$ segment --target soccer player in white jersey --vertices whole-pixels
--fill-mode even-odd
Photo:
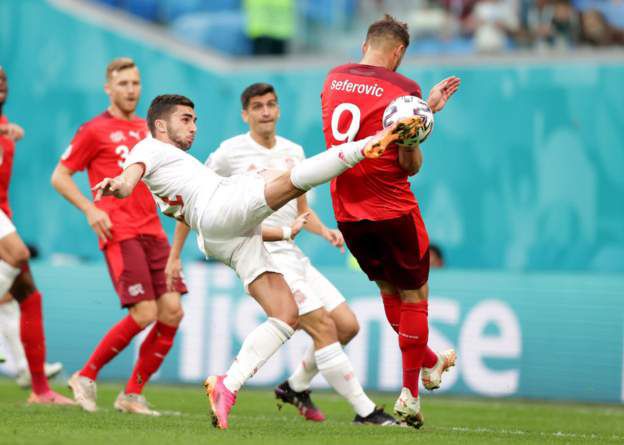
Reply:
[[[289,202],[262,222],[262,231],[266,249],[271,253],[271,258],[281,271],[293,294],[299,310],[299,326],[312,337],[313,343],[307,350],[300,364],[291,377],[276,388],[275,393],[280,401],[294,405],[307,420],[324,421],[326,416],[312,403],[309,390],[312,379],[320,372],[329,384],[353,406],[357,423],[387,424],[390,416],[377,408],[364,392],[349,359],[342,349],[359,331],[358,321],[341,294],[311,263],[293,241],[302,226],[303,219],[308,220],[305,229],[322,237],[344,251],[344,241],[339,230],[327,228],[310,208],[305,194]],[[302,147],[276,134],[276,124],[281,114],[276,93],[272,85],[265,83],[253,83],[241,93],[242,118],[249,126],[249,132],[223,141],[205,164],[221,176],[231,176],[255,170],[272,169],[285,171],[304,160],[305,156]]]
[[[390,144],[413,138],[422,122],[419,118],[408,118],[370,138],[340,145],[303,161],[286,172],[262,171],[226,178],[221,177],[186,152],[192,145],[196,131],[196,119],[193,102],[184,96],[164,95],[155,98],[149,107],[147,122],[152,137],[138,143],[127,158],[125,170],[117,177],[104,179],[93,188],[98,200],[104,195],[112,195],[120,199],[128,196],[141,179],[148,186],[164,214],[178,219],[167,269],[170,278],[175,278],[180,269],[180,251],[191,228],[198,232],[198,243],[204,253],[216,258],[236,271],[250,295],[258,302],[268,316],[267,320],[251,332],[244,341],[236,358],[225,375],[208,377],[204,385],[210,402],[213,425],[222,429],[228,428],[228,416],[234,404],[238,390],[292,335],[298,322],[298,310],[290,290],[263,243],[260,224],[268,216],[313,187],[330,180],[364,159],[380,157]]]

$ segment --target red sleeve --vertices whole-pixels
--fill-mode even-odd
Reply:
[[[61,163],[71,170],[74,171],[80,171],[84,170],[95,155],[97,150],[97,145],[93,136],[93,132],[89,125],[85,124],[78,129],[71,143],[64,153],[61,158]]]

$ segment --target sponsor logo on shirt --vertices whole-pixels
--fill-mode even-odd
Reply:
[[[122,131],[116,131],[112,133],[109,135],[110,139],[113,143],[118,143],[125,140],[126,139],[125,136]]]

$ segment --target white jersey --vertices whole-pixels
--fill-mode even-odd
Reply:
[[[197,229],[204,209],[223,178],[208,168],[195,158],[181,149],[153,138],[149,137],[136,144],[126,159],[125,167],[138,163],[144,164],[145,170],[142,179],[152,193],[163,214],[185,222],[193,228]]]
[[[277,135],[275,146],[269,150],[253,140],[248,132],[223,141],[215,152],[210,155],[206,162],[207,166],[221,176],[229,176],[241,174],[255,170],[268,169],[286,171],[302,161],[305,157],[302,146]],[[274,227],[291,226],[298,215],[296,198],[289,202],[266,219],[263,224]],[[292,249],[295,244],[291,241],[266,242],[265,245],[271,253],[285,248]]]

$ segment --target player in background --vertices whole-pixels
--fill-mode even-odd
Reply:
[[[30,252],[17,232],[10,218],[12,213],[8,201],[8,194],[16,142],[23,138],[25,132],[20,126],[9,122],[7,117],[2,113],[8,94],[8,79],[5,70],[0,65],[0,297],[8,293],[19,303],[20,313],[20,336],[31,376],[32,390],[27,403],[38,404],[50,404],[73,405],[73,401],[51,390],[44,369],[46,352],[42,310],[42,297],[35,285],[29,266]]]
[[[423,156],[417,143],[403,146],[392,145],[383,157],[364,161],[331,182],[331,192],[335,215],[348,247],[369,279],[376,282],[380,290],[389,323],[398,334],[403,366],[403,388],[394,409],[402,421],[419,428],[423,422],[418,393],[419,374],[422,368],[423,385],[429,390],[439,387],[442,372],[455,364],[455,352],[450,350],[438,355],[427,347],[428,335],[428,275],[429,271],[428,236],[414,195],[407,177],[416,174],[422,166]],[[387,15],[370,26],[363,47],[363,57],[360,63],[352,63],[336,67],[328,73],[321,96],[323,127],[327,147],[373,135],[382,128],[382,117],[387,104],[397,97],[405,95],[422,96],[419,84],[396,72],[409,43],[408,26]],[[460,80],[456,77],[450,77],[433,86],[427,102],[434,113],[440,111],[459,86]]]
[[[96,410],[96,379],[103,366],[125,349],[132,339],[150,324],[154,324],[140,347],[138,359],[124,390],[119,394],[113,406],[120,411],[148,415],[159,415],[156,411],[150,409],[141,391],[151,375],[157,371],[172,346],[176,332],[183,316],[180,296],[186,289],[181,279],[167,287],[164,269],[170,248],[168,241],[160,222],[151,194],[144,184],[139,184],[133,194],[127,200],[122,202],[109,197],[95,203],[81,193],[72,177],[78,171],[86,170],[92,187],[107,176],[114,176],[123,171],[123,164],[135,145],[147,135],[147,123],[135,114],[141,91],[140,74],[134,62],[128,58],[118,58],[107,66],[104,90],[111,100],[108,109],[80,127],[52,175],[52,184],[61,195],[83,212],[88,222],[99,238],[99,243],[107,262],[111,278],[123,308],[128,309],[128,315],[109,330],[82,369],[75,373],[68,381],[75,398],[84,410],[91,412]]]
[[[150,188],[163,213],[178,220],[167,268],[169,281],[174,281],[181,269],[180,252],[191,228],[198,232],[198,244],[207,256],[212,256],[235,270],[249,293],[264,310],[269,318],[246,337],[236,358],[225,375],[208,377],[205,384],[211,407],[213,426],[224,429],[228,428],[228,416],[234,404],[238,390],[293,334],[298,321],[298,311],[290,289],[263,244],[261,222],[273,213],[314,186],[328,181],[367,157],[379,157],[389,144],[401,138],[413,137],[422,123],[417,119],[406,119],[373,137],[345,144],[305,160],[286,172],[267,170],[223,178],[187,153],[193,142],[196,131],[194,103],[184,96],[165,95],[154,98],[148,112],[148,126],[153,137],[141,141],[129,155],[123,173],[116,178],[106,178],[94,187],[96,198],[112,195],[120,199],[128,197],[141,180]]]
[[[308,205],[306,194],[294,199],[266,219],[262,225],[264,244],[274,262],[282,272],[299,308],[299,326],[312,337],[313,343],[307,350],[302,361],[293,374],[274,390],[278,399],[295,406],[307,420],[324,421],[326,416],[312,403],[309,390],[312,379],[320,372],[328,383],[341,395],[347,399],[356,413],[356,422],[384,425],[396,423],[393,418],[377,408],[361,387],[349,359],[342,349],[359,331],[358,321],[341,294],[312,264],[302,251],[293,242],[302,227],[322,237],[344,252],[342,235],[337,229],[328,229]],[[280,112],[277,96],[273,86],[265,83],[255,83],[246,88],[241,94],[242,118],[249,126],[249,132],[223,141],[217,150],[210,155],[206,165],[220,175],[226,177],[251,171],[272,169],[284,171],[300,163],[305,157],[302,147],[276,134],[276,127]]]
[[[31,387],[32,381],[25,352],[20,337],[20,315],[19,304],[13,298],[11,294],[7,292],[0,300],[0,337],[10,355],[16,371],[15,382],[22,388],[26,389]],[[44,372],[47,378],[51,379],[58,375],[63,369],[63,365],[59,362],[50,363],[44,362]]]

